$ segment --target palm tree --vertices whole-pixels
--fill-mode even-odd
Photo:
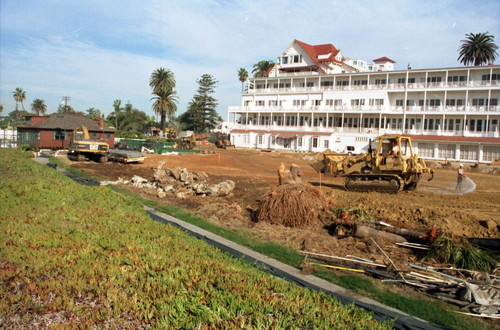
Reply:
[[[161,119],[161,125],[162,135],[164,134],[166,125],[166,117],[170,118],[174,115],[177,110],[177,106],[176,103],[178,102],[176,92],[171,89],[166,89],[154,94],[154,96],[150,99],[155,101],[152,107],[154,112],[160,115]]]
[[[498,55],[496,51],[498,47],[494,42],[494,36],[486,32],[484,33],[478,33],[476,34],[472,33],[466,34],[466,39],[461,41],[462,43],[459,49],[459,55],[458,60],[465,65],[471,63],[475,66],[480,66],[478,65],[493,63]]]
[[[240,81],[242,84],[242,94],[244,90],[244,83],[248,78],[248,73],[246,69],[242,68],[240,68],[238,72],[238,76]]]
[[[41,114],[44,115],[46,112],[47,107],[44,100],[42,99],[34,99],[31,105],[32,109],[33,112],[36,113],[37,116]]]
[[[18,103],[20,102],[22,106],[23,111],[25,111],[23,103],[25,101],[26,97],[26,93],[22,88],[18,87],[17,87],[13,93],[13,96],[16,102],[16,110],[18,110]]]
[[[123,109],[119,107],[122,105],[121,104],[121,100],[117,99],[116,99],[113,104],[115,116],[115,126],[114,126],[117,131],[118,129],[118,118],[119,112]]]
[[[267,76],[267,72],[274,64],[274,62],[270,60],[263,60],[261,61],[260,61],[253,66],[253,70],[252,72],[254,75],[254,77],[265,77]]]
[[[176,112],[177,108],[176,104],[177,100],[176,92],[174,90],[176,84],[173,72],[164,68],[158,68],[151,74],[150,81],[150,86],[153,90],[152,94],[155,95],[150,99],[155,101],[152,107],[155,112],[161,116],[161,124],[162,136],[164,133],[166,124],[165,120],[166,116],[171,117]]]

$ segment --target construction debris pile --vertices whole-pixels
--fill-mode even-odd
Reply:
[[[433,267],[423,264],[419,265],[410,263],[398,267],[382,248],[377,244],[381,254],[385,256],[386,263],[382,264],[351,255],[343,257],[328,255],[305,251],[300,252],[306,256],[302,264],[304,269],[310,269],[314,267],[321,267],[358,273],[363,273],[377,278],[381,278],[383,282],[400,283],[412,286],[437,298],[460,307],[464,314],[487,318],[500,319],[500,276],[487,273],[454,268],[449,266]]]
[[[213,184],[209,183],[209,176],[205,173],[197,173],[188,171],[186,168],[169,168],[163,169],[164,162],[160,162],[154,172],[154,180],[151,182],[146,179],[139,176],[135,176],[130,180],[124,180],[121,178],[116,181],[103,181],[100,185],[115,184],[130,184],[135,187],[153,190],[156,196],[160,198],[164,198],[168,196],[173,196],[180,199],[185,199],[191,196],[202,196],[223,197],[231,194],[235,186],[234,181],[228,180]]]
[[[409,285],[434,297],[459,306],[463,309],[465,314],[489,318],[500,318],[500,264],[485,250],[473,245],[463,237],[448,237],[434,226],[429,230],[399,228],[374,218],[361,209],[337,209],[330,210],[321,220],[336,237],[355,237],[377,247],[377,253],[372,253],[371,260],[352,255],[334,256],[305,251],[301,252],[306,256],[302,266],[307,269],[315,266],[367,274],[381,279],[385,282],[399,283]],[[391,253],[384,250],[382,246],[386,249],[396,246],[413,251],[414,257],[426,264],[417,264],[413,262],[403,262],[390,257]],[[375,255],[383,256],[376,260]]]

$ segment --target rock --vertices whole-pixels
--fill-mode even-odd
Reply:
[[[165,198],[166,196],[166,192],[161,188],[160,187],[157,191],[157,197],[160,198]]]
[[[219,183],[215,185],[208,187],[207,191],[207,195],[217,197],[221,197],[229,195],[233,190],[235,186],[235,185],[234,181],[228,180]]]
[[[498,226],[496,222],[492,220],[482,220],[478,222],[480,223],[479,224],[485,228],[489,230],[495,229]]]

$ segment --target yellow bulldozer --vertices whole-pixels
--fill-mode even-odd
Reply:
[[[83,161],[88,159],[104,163],[108,161],[108,145],[105,141],[97,140],[90,139],[90,136],[88,130],[85,126],[80,126],[74,130],[71,141],[68,151],[68,159],[76,161]]]
[[[410,136],[400,135],[383,135],[376,138],[374,142],[370,141],[368,153],[353,156],[349,155],[334,153],[330,151],[324,152],[322,156],[322,160],[310,164],[316,171],[328,175],[345,177],[344,185],[346,190],[353,191],[372,191],[395,192],[403,190],[415,190],[423,174],[427,173],[431,174],[429,181],[433,179],[434,169],[427,167],[424,160],[414,153],[413,150]],[[376,148],[371,148],[374,143]]]

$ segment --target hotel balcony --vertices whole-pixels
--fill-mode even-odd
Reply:
[[[348,113],[353,112],[360,113],[403,113],[403,106],[383,106],[377,105],[371,106],[359,105],[349,106],[345,105],[319,106],[260,106],[253,106],[228,106],[229,113],[271,113],[275,114],[280,113],[330,113]],[[460,114],[500,114],[500,106],[406,106],[406,113],[441,113],[451,114],[455,113]]]
[[[409,90],[432,89],[445,89],[449,90],[458,89],[483,88],[491,88],[500,87],[500,80],[488,81],[480,81],[458,82],[424,82],[410,83],[406,84],[402,83],[375,84],[357,85],[327,86],[299,87],[300,86],[276,88],[272,87],[266,88],[250,88],[244,94],[273,93],[296,93],[313,92],[336,91],[376,90],[399,91]],[[268,78],[272,81],[276,78]]]

